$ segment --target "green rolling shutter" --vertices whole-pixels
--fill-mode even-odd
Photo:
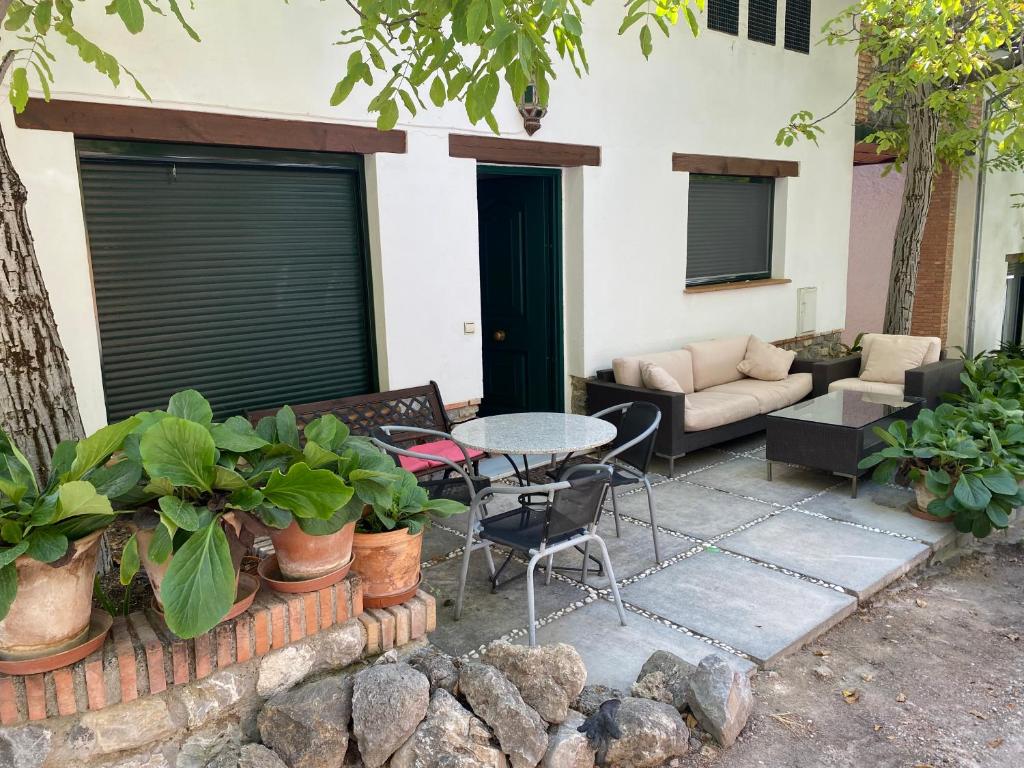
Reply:
[[[140,409],[162,408],[173,391],[194,387],[208,397],[218,418],[250,409],[321,400],[372,391],[375,387],[367,268],[365,260],[358,162],[346,157],[248,151],[234,153],[187,147],[80,142],[80,167],[102,351],[102,367],[108,419],[120,419]]]

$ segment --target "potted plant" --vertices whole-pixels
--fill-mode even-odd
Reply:
[[[88,633],[92,616],[92,590],[102,531],[116,518],[110,500],[134,488],[142,472],[139,463],[126,458],[107,464],[112,454],[118,451],[138,422],[133,418],[103,428],[83,440],[62,442],[55,450],[46,484],[40,486],[28,462],[6,433],[0,430],[0,576],[0,649],[5,655],[29,658],[49,655],[79,645]]]
[[[418,485],[415,475],[394,465],[388,457],[382,456],[391,467],[353,469],[350,474],[357,495],[364,504],[363,512],[356,525],[353,547],[355,558],[353,568],[362,578],[365,604],[370,607],[385,607],[403,602],[414,594],[419,584],[423,533],[433,516],[446,517],[465,511],[465,505],[448,499],[429,499],[426,491]]]
[[[130,503],[138,530],[128,542],[122,555],[121,581],[128,584],[141,565],[145,566],[168,627],[181,638],[193,637],[211,629],[236,607],[239,566],[244,549],[244,516],[251,516],[272,527],[283,528],[297,520],[331,521],[352,497],[352,490],[335,471],[310,467],[297,448],[297,431],[293,440],[294,416],[288,408],[279,418],[277,437],[286,439],[284,443],[271,443],[240,416],[221,423],[213,422],[211,405],[197,392],[188,389],[171,397],[167,410],[139,414],[135,435],[125,441],[125,454],[138,458],[144,472]]]
[[[1007,528],[1014,509],[1024,504],[1024,496],[1019,483],[1024,474],[1021,453],[1024,448],[1024,426],[1020,422],[1021,411],[1010,407],[1017,404],[985,399],[979,402],[956,406],[944,403],[935,410],[923,409],[910,429],[904,421],[896,421],[886,429],[876,428],[875,433],[885,442],[885,448],[863,459],[861,468],[875,467],[875,478],[884,483],[894,477],[899,484],[914,486],[919,515],[934,519],[951,521],[959,531],[983,538],[993,530]]]

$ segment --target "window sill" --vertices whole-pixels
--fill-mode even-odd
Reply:
[[[688,294],[693,293],[703,293],[734,290],[749,288],[787,284],[792,283],[791,279],[785,278],[768,278],[762,279],[708,284],[688,286],[684,289],[684,293]]]

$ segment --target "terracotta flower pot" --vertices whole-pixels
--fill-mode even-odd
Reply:
[[[315,579],[337,570],[350,561],[352,554],[355,525],[354,521],[346,525],[334,534],[314,535],[306,533],[294,521],[285,529],[270,529],[269,534],[274,547],[281,574],[285,579],[298,581]]]
[[[365,604],[370,607],[384,607],[397,604],[414,595],[419,583],[423,533],[410,534],[407,529],[402,529],[381,533],[355,533],[353,540],[354,561],[352,569],[361,577]]]
[[[952,516],[944,518],[932,514],[927,511],[929,504],[939,497],[929,491],[925,485],[924,481],[918,481],[913,484],[913,489],[915,493],[915,503],[909,506],[911,513],[916,517],[930,521],[941,522],[952,522]]]
[[[46,655],[72,647],[87,635],[92,613],[92,593],[102,529],[73,542],[73,554],[68,562],[56,568],[23,555],[15,560],[18,583],[17,595],[7,615],[0,623],[0,652],[14,656]]]

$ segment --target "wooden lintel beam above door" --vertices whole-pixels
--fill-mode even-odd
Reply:
[[[673,153],[672,158],[672,171],[719,175],[776,177],[799,177],[799,163],[794,161],[772,160],[723,156]]]
[[[288,120],[138,106],[64,100],[47,101],[32,97],[23,113],[16,115],[16,124],[21,128],[69,132],[80,138],[115,140],[133,140],[292,150],[370,154],[379,152],[406,153],[406,133],[399,130],[381,132],[372,127],[297,120]]]
[[[601,148],[597,146],[502,138],[489,136],[449,134],[449,157],[474,159],[482,163],[560,167],[599,166],[601,162]]]

